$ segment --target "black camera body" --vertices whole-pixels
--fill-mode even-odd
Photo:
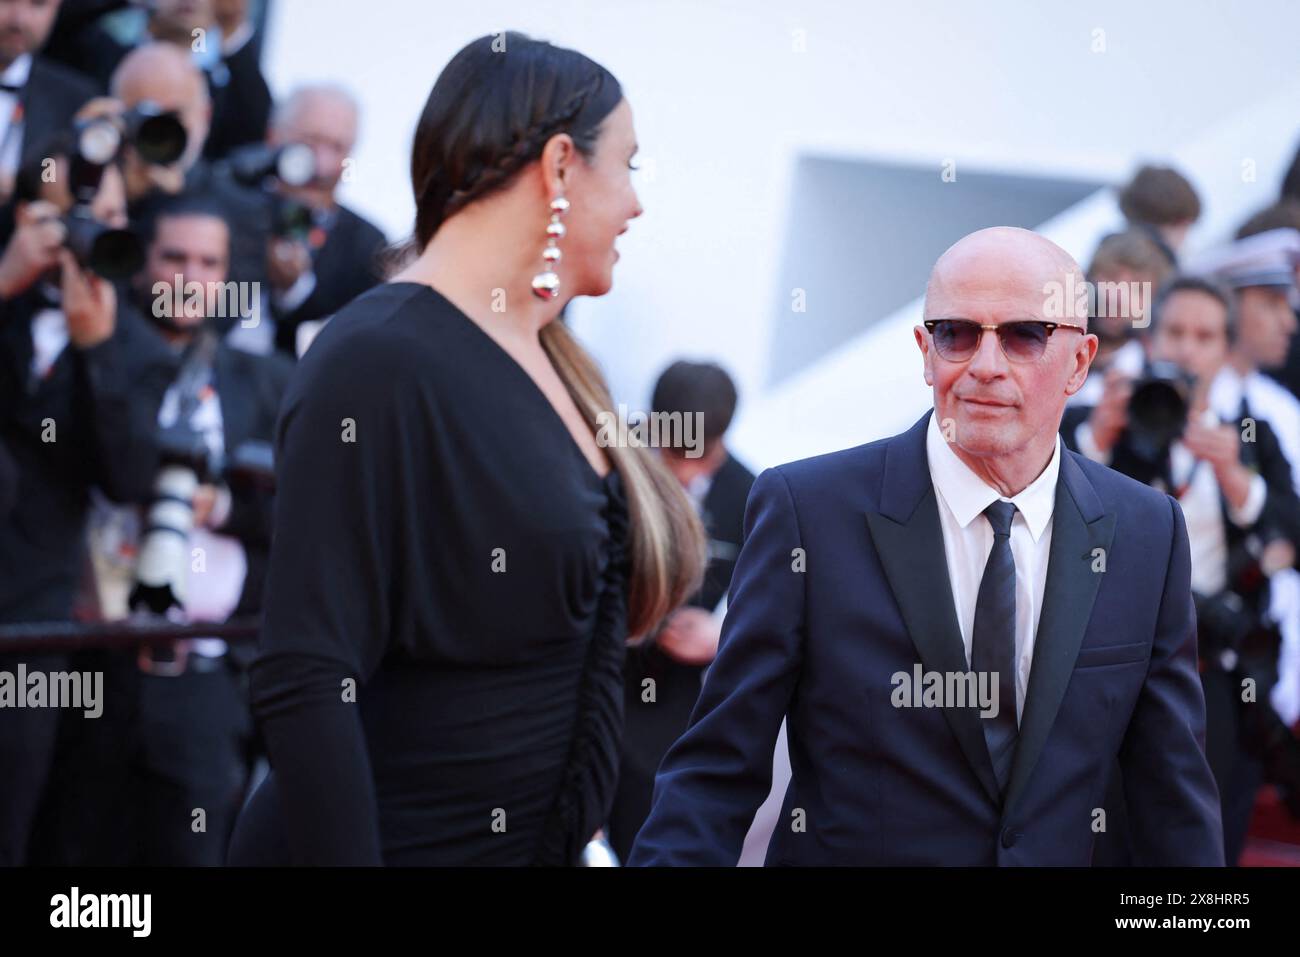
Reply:
[[[143,268],[145,258],[144,250],[137,236],[129,230],[115,228],[96,220],[88,204],[78,203],[63,219],[66,232],[66,245],[81,266],[110,281],[125,280]]]
[[[310,147],[300,143],[290,143],[278,147],[267,144],[254,144],[237,150],[230,158],[230,171],[237,182],[249,187],[265,189],[269,196],[271,233],[274,237],[305,241],[313,225],[313,218],[310,208],[275,191],[273,187],[277,183],[295,187],[305,186],[314,180],[317,174],[314,155]]]
[[[69,186],[74,205],[63,220],[66,231],[66,245],[81,266],[109,280],[124,280],[143,268],[145,258],[143,246],[137,236],[129,230],[116,228],[96,219],[91,208],[100,187],[105,169],[119,155],[122,137],[118,127],[109,119],[99,119],[77,125],[75,144],[69,159]]]
[[[1149,462],[1163,462],[1173,443],[1182,436],[1188,419],[1196,377],[1176,364],[1165,361],[1156,361],[1148,364],[1143,376],[1134,382],[1127,412],[1127,430],[1131,447],[1135,454]]]

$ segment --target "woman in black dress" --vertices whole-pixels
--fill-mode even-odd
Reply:
[[[615,259],[614,240],[641,211],[628,174],[635,145],[630,110],[613,75],[580,54],[511,33],[472,41],[447,65],[431,93],[415,135],[412,163],[418,257],[391,281],[353,301],[332,320],[305,355],[282,408],[278,439],[278,503],[261,653],[252,673],[252,694],[274,769],[242,813],[229,854],[232,863],[445,864],[573,864],[605,820],[614,789],[622,717],[622,663],[626,638],[647,632],[694,589],[703,563],[703,536],[685,494],[645,448],[604,447],[596,441],[598,414],[613,407],[597,367],[556,318],[568,297],[608,292]]]

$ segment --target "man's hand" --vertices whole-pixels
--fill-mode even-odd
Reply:
[[[1260,554],[1259,565],[1264,574],[1270,576],[1278,571],[1296,566],[1296,550],[1293,544],[1285,538],[1276,538],[1267,544]]]
[[[268,243],[267,263],[269,280],[273,289],[281,293],[291,289],[298,280],[311,269],[311,256],[306,244],[297,240],[282,238],[272,238]]]
[[[1228,501],[1235,508],[1242,508],[1249,494],[1251,474],[1240,462],[1240,436],[1235,426],[1224,424],[1208,424],[1200,419],[1205,406],[1201,405],[1193,409],[1182,438],[1183,445],[1198,459],[1208,462],[1213,468],[1216,480]]]
[[[683,607],[672,614],[657,636],[657,644],[668,656],[683,664],[702,665],[710,663],[716,655],[720,636],[720,625],[712,614],[702,609],[693,607]]]
[[[1236,428],[1230,425],[1220,424],[1207,424],[1201,421],[1195,420],[1187,422],[1182,439],[1183,443],[1194,456],[1211,464],[1217,473],[1240,463],[1239,448],[1240,438]]]
[[[1090,415],[1088,420],[1094,441],[1101,452],[1109,452],[1117,442],[1127,423],[1127,409],[1133,390],[1132,379],[1115,368],[1110,368],[1105,375],[1103,396]]]
[[[114,97],[100,96],[91,99],[81,106],[74,115],[74,121],[81,122],[106,119],[112,121],[125,134],[125,128],[123,114],[127,111],[124,102]]]
[[[86,350],[110,338],[115,327],[117,301],[114,286],[101,277],[81,269],[70,251],[62,249],[58,260],[62,267],[62,304],[67,323],[69,337],[73,345]]]
[[[59,264],[60,251],[66,236],[66,231],[56,206],[46,201],[36,201],[22,205],[17,212],[15,230],[0,260],[0,299],[10,299],[29,289],[43,274]]]
[[[219,490],[211,484],[202,484],[197,487],[192,498],[193,518],[195,527],[201,527],[205,526],[215,506]]]

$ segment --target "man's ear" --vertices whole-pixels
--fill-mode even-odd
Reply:
[[[923,357],[923,373],[926,384],[933,387],[934,383],[934,378],[932,356],[924,327],[919,325],[914,327],[914,336]]]
[[[1099,339],[1095,334],[1089,333],[1082,336],[1073,356],[1075,365],[1067,381],[1065,391],[1067,395],[1074,395],[1082,388],[1099,345]]]

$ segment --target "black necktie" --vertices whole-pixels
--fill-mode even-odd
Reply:
[[[1015,564],[1009,541],[1011,523],[1016,511],[1015,504],[998,500],[992,503],[984,512],[994,532],[994,542],[986,563],[978,593],[972,636],[971,666],[973,672],[995,675],[998,685],[998,710],[996,715],[982,718],[984,734],[1001,792],[1005,795],[1018,735],[1016,708],[1015,656],[1016,584]]]

